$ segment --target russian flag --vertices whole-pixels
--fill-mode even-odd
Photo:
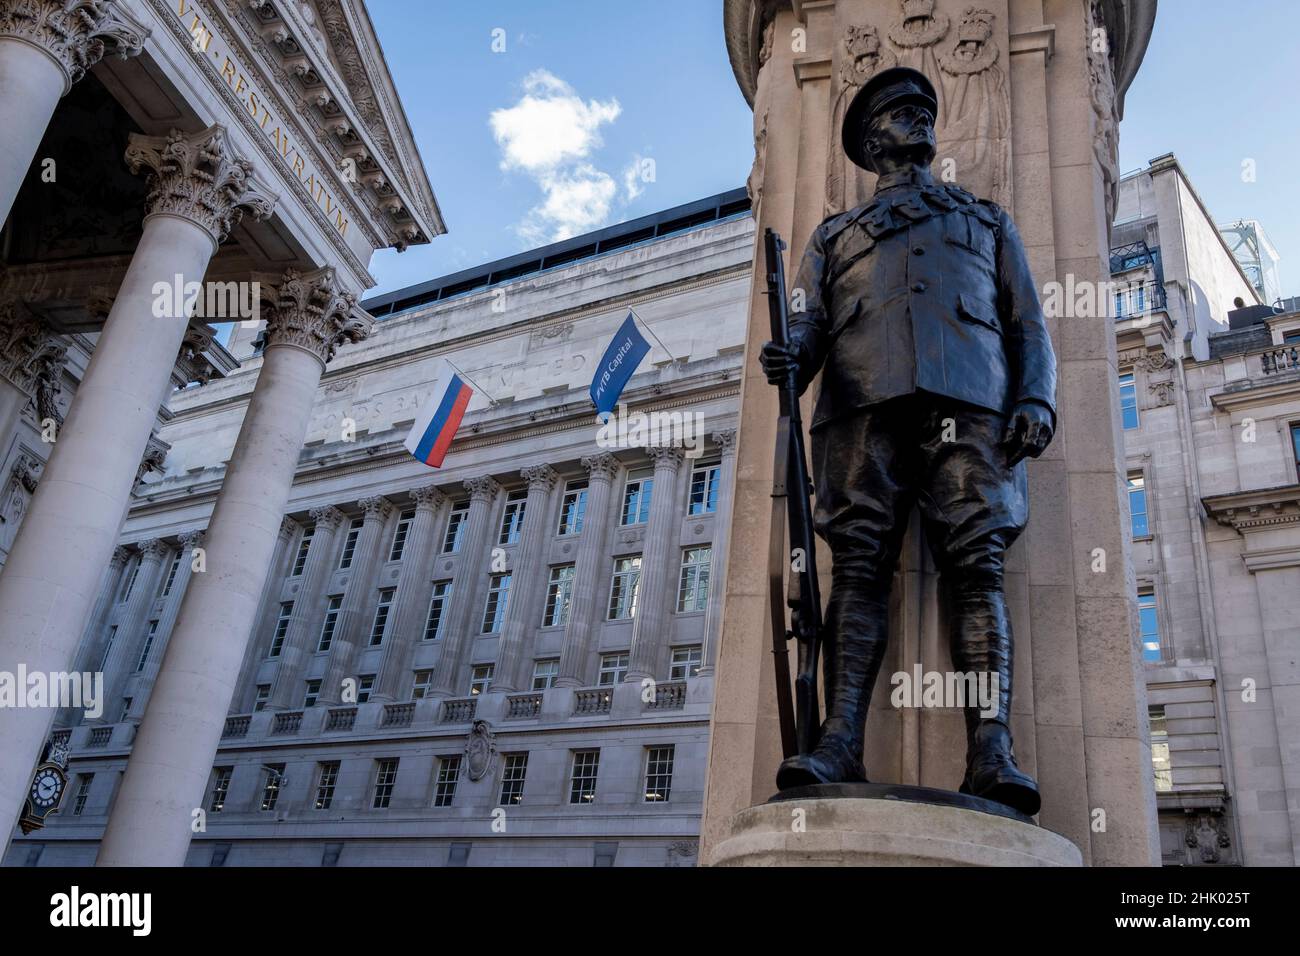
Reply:
[[[473,390],[444,359],[441,364],[430,399],[415,422],[403,445],[416,459],[436,469],[441,466],[473,394]]]

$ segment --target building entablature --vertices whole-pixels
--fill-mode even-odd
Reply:
[[[1276,530],[1284,526],[1300,525],[1300,483],[1203,497],[1202,499],[1207,515],[1221,525],[1232,528],[1244,535],[1251,532]],[[1287,548],[1300,559],[1300,547]]]

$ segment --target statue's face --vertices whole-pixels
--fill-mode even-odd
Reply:
[[[917,104],[904,102],[875,114],[867,125],[865,136],[865,150],[870,156],[890,158],[900,161],[910,161],[928,165],[936,152],[936,142],[933,115],[925,108]]]

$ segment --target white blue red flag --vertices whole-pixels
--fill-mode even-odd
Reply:
[[[447,361],[443,360],[440,364],[430,398],[417,418],[403,445],[416,459],[436,469],[441,466],[473,394],[473,390]]]

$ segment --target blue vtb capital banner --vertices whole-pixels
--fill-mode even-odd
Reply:
[[[638,330],[633,313],[631,311],[607,348],[598,366],[589,392],[598,414],[611,413],[615,407],[623,390],[643,358],[651,349]]]

